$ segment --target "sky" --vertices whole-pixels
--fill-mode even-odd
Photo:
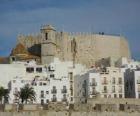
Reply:
[[[24,34],[26,35],[40,32],[41,25],[46,24],[50,24],[54,26],[58,31],[75,32],[95,32],[93,33],[103,32],[106,34],[118,34],[122,35],[127,38],[131,50],[132,58],[140,60],[140,0],[0,0],[0,56],[9,56],[11,49],[15,46],[18,34]]]

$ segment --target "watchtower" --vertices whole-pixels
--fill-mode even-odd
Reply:
[[[56,31],[55,28],[50,25],[44,25],[41,29],[42,36],[41,49],[41,60],[42,64],[48,64],[52,62],[53,62],[54,57],[56,49],[56,45],[55,40]]]

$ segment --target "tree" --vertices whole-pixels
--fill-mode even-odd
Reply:
[[[8,89],[4,89],[3,87],[0,87],[0,100],[1,104],[4,97],[4,103],[7,103],[8,101],[9,93]]]
[[[35,93],[34,89],[27,84],[22,88],[21,89],[19,93],[19,96],[23,105],[24,101],[27,105],[27,102],[31,101],[35,101]]]

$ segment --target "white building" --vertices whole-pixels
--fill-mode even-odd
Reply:
[[[74,85],[75,91],[74,89],[75,93],[75,98],[77,98],[76,100],[79,102],[86,102],[87,99],[90,98],[96,97],[100,92],[101,94],[101,88],[99,87],[101,87],[100,83],[101,85],[100,81],[101,83],[100,78],[100,74],[97,70],[93,69],[91,70],[90,70],[82,74],[76,76],[75,79]],[[79,100],[81,101],[78,101]]]
[[[101,88],[102,90],[101,97],[108,98],[124,98],[124,75],[120,68],[112,67],[107,67],[105,70],[100,73],[101,83]]]
[[[79,91],[83,91],[81,90],[80,90],[85,82],[86,84],[87,85],[85,90],[88,90],[84,93],[86,93],[86,98],[93,98],[99,96],[102,98],[124,98],[124,77],[123,73],[120,68],[112,67],[109,67],[105,68],[105,69],[101,71],[97,70],[94,69],[89,71],[84,74],[79,75],[80,80],[79,86],[78,83],[75,83],[77,90],[77,94],[78,92]]]
[[[85,68],[83,65],[77,64],[76,64],[74,69],[73,67],[73,63],[71,62],[62,62],[58,60],[60,59],[55,58],[53,63],[52,63],[49,65],[44,67],[42,70],[46,70],[44,75],[42,76],[34,75],[34,77],[27,78],[27,77],[20,78],[16,78],[12,80],[11,79],[10,88],[10,103],[14,103],[16,98],[15,97],[14,93],[21,90],[19,89],[22,88],[25,84],[29,84],[33,87],[36,94],[36,100],[34,103],[38,104],[42,103],[55,102],[63,102],[72,103],[76,102],[74,95],[74,93],[76,89],[74,89],[74,83],[75,79],[74,76],[84,72]],[[28,73],[30,73],[31,74],[36,72],[32,71],[36,67],[32,67],[32,65],[27,67],[26,68]]]
[[[120,58],[116,63],[116,66],[121,68],[128,69],[128,68],[132,69],[136,69],[140,67],[140,62],[138,61],[136,61],[132,59],[128,59],[125,57]]]
[[[132,59],[131,60],[129,59],[128,61],[128,59],[124,57],[119,60],[118,61],[116,64],[117,66],[121,68],[121,70],[124,74],[124,80],[125,96],[127,98],[140,98],[140,62],[138,61],[136,61]]]
[[[26,62],[14,62],[11,64],[0,64],[0,77],[1,81],[0,82],[0,86],[3,86],[5,88],[9,87],[7,85],[9,81],[10,80],[11,80],[15,77],[22,77],[31,78],[31,79],[35,77],[36,76],[45,76],[46,74],[46,68],[42,65],[37,65],[35,61],[33,60]]]
[[[125,84],[125,97],[128,98],[140,98],[140,70],[138,69],[126,69],[125,74],[124,72]]]

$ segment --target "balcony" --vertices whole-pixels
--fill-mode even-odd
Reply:
[[[65,98],[62,98],[62,102],[67,102],[67,98],[63,97]]]
[[[57,102],[57,98],[52,98],[51,101],[53,102]]]
[[[71,90],[73,90],[73,86],[71,84],[70,89]]]
[[[103,90],[102,93],[107,93],[108,91],[107,90]]]
[[[122,93],[122,90],[117,91],[120,93]]]
[[[44,94],[42,94],[41,93],[40,98],[44,98]]]
[[[92,82],[91,84],[90,82],[90,86],[97,86],[97,83],[96,82]]]
[[[67,89],[62,89],[61,92],[63,93],[67,93]]]
[[[97,92],[95,90],[91,92],[90,95],[96,96],[97,94]]]
[[[52,94],[56,94],[57,92],[56,88],[55,90],[54,88],[51,92]]]
[[[105,85],[109,83],[107,81],[103,81],[102,84],[106,84]]]
[[[137,80],[137,84],[140,84],[140,80]]]

